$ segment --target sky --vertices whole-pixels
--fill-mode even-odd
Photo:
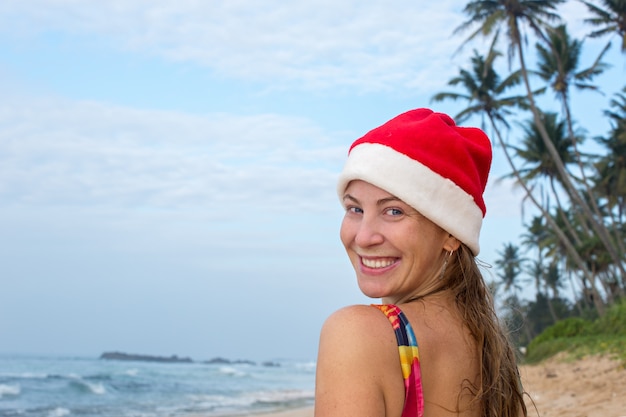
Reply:
[[[464,19],[459,0],[422,1],[248,0],[120,0],[98,1],[62,0],[8,0],[0,3],[0,313],[0,353],[96,356],[111,350],[154,355],[263,360],[284,358],[315,360],[320,327],[329,314],[345,305],[374,302],[359,293],[353,273],[337,234],[343,213],[334,189],[351,141],[403,111],[420,106],[454,114],[466,103],[429,101],[466,63],[473,47],[485,50],[485,43],[476,42],[454,54],[464,37],[451,34]],[[507,181],[494,181],[509,171],[499,150],[495,148],[492,179],[486,192],[487,213],[481,237],[481,260],[492,265],[505,242],[516,241],[522,230],[521,194]],[[572,105],[593,108],[598,117],[592,133],[601,134],[609,130],[600,117],[603,100],[593,96]],[[585,33],[580,4],[570,2],[560,10],[580,33]],[[623,84],[623,63],[616,48],[609,52],[620,63],[607,73],[605,84],[619,89]]]

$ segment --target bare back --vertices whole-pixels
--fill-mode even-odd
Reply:
[[[480,383],[480,357],[476,342],[464,324],[454,303],[449,295],[441,294],[410,303],[399,305],[413,327],[419,346],[421,370],[423,379],[423,385],[425,416],[480,416],[480,404],[472,401]]]

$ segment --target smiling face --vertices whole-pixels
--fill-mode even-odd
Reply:
[[[350,182],[344,193],[343,202],[346,212],[341,228],[340,237],[356,272],[359,287],[366,296],[373,298],[382,298],[384,303],[399,303],[424,294],[436,288],[439,275],[448,251],[457,249],[460,242],[408,205],[382,189],[363,181],[357,180]]]

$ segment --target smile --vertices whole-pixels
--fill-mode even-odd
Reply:
[[[395,263],[397,259],[393,258],[375,259],[371,259],[361,258],[361,261],[364,266],[369,268],[378,269],[385,268]]]

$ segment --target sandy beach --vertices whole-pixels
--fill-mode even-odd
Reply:
[[[519,368],[525,389],[533,400],[527,399],[528,415],[545,417],[626,417],[626,371],[623,365],[618,361],[603,357],[594,356],[574,361],[567,361],[559,356],[537,365],[526,365]],[[264,415],[264,417],[313,417],[313,408],[309,408]]]
[[[604,357],[590,357],[575,361],[565,361],[558,356],[540,364],[532,366],[523,366],[520,370],[525,389],[531,396],[535,406],[528,401],[529,416],[536,415],[543,417],[626,417],[626,370],[621,362]]]

